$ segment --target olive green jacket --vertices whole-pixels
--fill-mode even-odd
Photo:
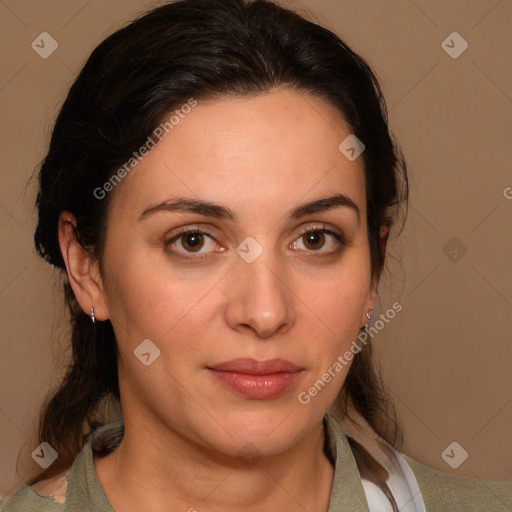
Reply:
[[[429,468],[404,455],[403,456],[413,471],[421,491],[427,512],[512,512],[512,481],[494,482],[484,481],[442,473]],[[50,498],[41,496],[26,483],[0,503],[0,512],[29,512],[33,511],[46,512],[114,512],[103,491],[94,469],[92,448],[89,440],[74,462],[69,475],[64,504],[57,503]],[[333,418],[326,416],[326,429],[328,441],[334,439],[335,452],[335,471],[328,512],[370,512],[355,460],[346,436],[339,425]]]

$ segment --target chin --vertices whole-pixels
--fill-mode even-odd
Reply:
[[[219,450],[229,455],[244,456],[269,456],[278,454],[287,450],[303,436],[310,427],[310,421],[306,418],[299,418],[297,412],[290,407],[285,407],[281,405],[270,410],[261,408],[257,410],[240,412],[223,415],[222,428],[216,429],[222,438],[216,438],[224,447]],[[217,450],[221,447],[217,444]]]

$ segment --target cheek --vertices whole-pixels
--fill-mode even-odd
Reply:
[[[162,257],[152,259],[151,255],[134,252],[117,261],[111,260],[108,284],[110,317],[122,352],[132,351],[145,339],[151,339],[164,354],[172,350],[171,359],[176,360],[174,356],[197,349],[198,333],[205,333],[211,314],[211,302],[219,276],[204,274],[201,279],[190,280],[183,278],[183,273],[173,270],[171,265],[166,265]]]
[[[339,343],[351,336],[358,333],[361,326],[361,316],[370,293],[370,273],[369,266],[365,264],[366,258],[353,256],[351,262],[347,260],[334,272],[315,281],[301,283],[301,295],[304,299],[305,306],[310,308],[317,318],[317,322],[323,325],[325,333],[332,334],[329,338],[334,345]]]
[[[187,393],[180,392],[183,383],[189,383],[189,392],[193,392],[195,384],[192,378],[197,370],[197,366],[208,357],[208,336],[212,304],[208,299],[215,284],[208,279],[189,282],[177,277],[165,277],[147,262],[133,257],[123,270],[113,275],[111,288],[115,295],[115,303],[112,321],[120,352],[120,377],[125,379],[124,390],[132,396],[137,395],[152,409],[159,412],[163,400],[171,410],[186,409]],[[135,356],[148,353],[159,355],[147,366]],[[169,395],[169,389],[175,390]]]
[[[313,287],[311,282],[309,288],[305,282],[301,288],[301,296],[306,297],[305,302],[304,315],[308,315],[304,322],[310,335],[306,338],[311,341],[304,346],[305,356],[311,362],[309,379],[302,388],[304,403],[312,399],[318,405],[328,406],[335,398],[345,379],[353,360],[354,351],[359,351],[356,345],[361,345],[358,340],[361,325],[361,316],[370,292],[369,279],[369,266],[364,254],[354,255],[346,259],[343,265],[327,279],[320,279]]]

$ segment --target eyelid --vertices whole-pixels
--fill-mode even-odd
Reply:
[[[215,240],[215,238],[211,235],[211,231],[208,231],[202,228],[198,225],[191,225],[178,228],[178,231],[166,237],[167,242],[173,240],[179,236],[185,233],[191,232],[204,234]],[[318,223],[320,224],[306,226],[297,234],[296,238],[297,238],[309,232],[313,231],[324,231],[330,233],[339,237],[345,241],[344,233],[340,232],[336,232],[324,223]]]
[[[198,226],[192,225],[182,227],[177,229],[179,230],[170,234],[165,236],[166,244],[167,244],[175,240],[180,236],[187,233],[200,233],[206,235],[211,239],[216,241],[215,237],[211,235],[211,230],[209,231]]]
[[[171,239],[175,238],[181,234],[191,232],[197,233],[196,232],[209,235],[210,233],[205,230],[199,226],[191,225],[188,226],[185,226],[180,228],[179,227],[177,232],[171,235]]]
[[[343,233],[335,231],[325,224],[324,223],[320,224],[311,226],[307,226],[298,233],[297,238],[298,238],[310,232],[314,232],[321,231],[331,234],[340,239],[345,243],[345,238]]]

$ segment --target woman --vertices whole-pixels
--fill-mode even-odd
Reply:
[[[185,0],[157,8],[115,33],[95,49],[73,86],[56,121],[48,154],[41,167],[35,245],[44,259],[67,272],[65,291],[73,321],[71,364],[59,390],[48,401],[41,415],[39,455],[49,467],[6,499],[0,510],[191,511],[252,510],[363,511],[511,510],[511,483],[478,481],[434,472],[395,449],[400,434],[394,412],[372,367],[370,340],[366,332],[373,313],[389,235],[408,197],[406,164],[388,131],[385,105],[376,79],[364,61],[327,30],[267,1]],[[102,409],[112,401],[121,404],[122,418],[102,426]]]

